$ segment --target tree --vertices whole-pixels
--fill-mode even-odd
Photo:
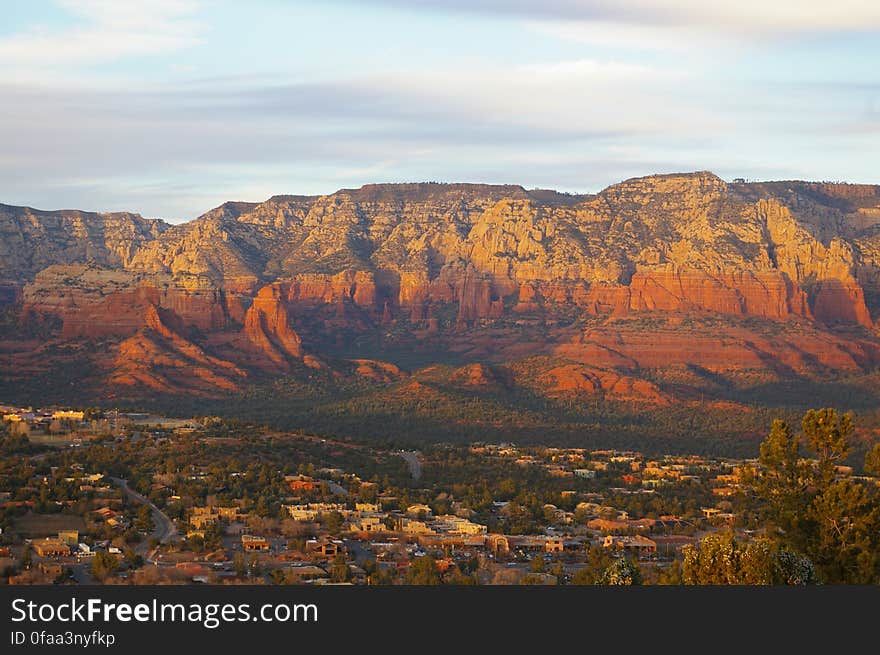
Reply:
[[[139,531],[146,532],[150,532],[155,528],[152,516],[152,511],[149,505],[143,504],[138,510],[135,522],[135,526]]]
[[[767,539],[758,539],[748,544],[738,542],[731,533],[707,535],[698,545],[685,547],[681,571],[682,582],[687,585],[803,585],[815,583],[814,567],[808,558],[799,556],[784,548],[777,546]]]
[[[681,563],[677,558],[668,565],[660,570],[657,577],[656,584],[661,585],[667,585],[674,586],[683,584],[682,571]]]
[[[876,489],[870,496],[864,485],[847,479],[830,482],[828,487],[815,497],[810,508],[816,521],[816,533],[810,544],[810,552],[826,581],[834,583],[869,584],[877,580],[880,563],[880,507],[878,507]]]
[[[124,552],[124,554],[126,561],[132,569],[136,569],[142,567],[144,563],[144,558],[133,549],[128,547]]]
[[[119,567],[119,563],[116,557],[106,551],[98,551],[92,559],[90,566],[90,570],[93,576],[100,581],[103,582],[115,573]]]
[[[539,554],[531,558],[530,563],[530,568],[531,572],[536,573],[542,573],[546,572],[546,562],[544,556]]]
[[[832,407],[819,410],[811,410],[807,412],[802,421],[802,429],[808,443],[818,457],[817,473],[821,482],[828,483],[835,477],[835,466],[848,455],[851,449],[847,440],[855,430],[851,414],[838,415]]]
[[[868,452],[865,457],[864,468],[866,473],[876,476],[880,476],[880,443],[876,443]]]
[[[572,584],[579,585],[594,585],[598,583],[605,571],[614,561],[607,549],[600,547],[592,547],[587,550],[585,566],[576,572],[572,577]]]
[[[31,568],[33,564],[33,553],[30,547],[25,547],[21,560],[21,564],[22,568],[26,570]]]
[[[241,552],[235,554],[233,561],[233,568],[235,572],[238,577],[245,577],[247,573],[247,565],[244,556]]]
[[[620,586],[632,586],[641,584],[641,574],[637,565],[628,558],[622,557],[613,562],[603,573],[598,582],[599,585]]]
[[[414,558],[406,574],[406,583],[410,585],[441,585],[441,577],[433,557],[426,555]]]
[[[328,513],[320,514],[319,520],[324,528],[332,535],[338,534],[344,522],[344,518],[340,512],[334,510]]]
[[[765,520],[771,523],[773,528],[786,534],[794,541],[798,541],[804,530],[802,524],[807,518],[807,510],[809,499],[806,493],[809,485],[809,472],[806,464],[801,462],[799,454],[800,438],[794,434],[786,422],[776,419],[772,423],[770,432],[766,440],[759,447],[759,462],[762,470],[755,478],[755,490],[767,505]]]
[[[330,576],[332,581],[339,583],[347,582],[351,580],[351,570],[348,563],[343,555],[341,553],[336,555],[330,568]]]
[[[769,525],[771,538],[796,554],[803,554],[814,564],[818,578],[827,583],[863,583],[876,581],[880,575],[880,506],[876,487],[857,480],[838,476],[837,466],[852,450],[848,442],[855,428],[850,414],[839,415],[833,408],[808,411],[802,421],[803,440],[814,459],[800,459],[797,454],[802,440],[793,435],[784,423],[775,420],[770,434],[760,448],[760,469],[751,473],[746,481],[763,503],[761,512]],[[880,461],[880,452],[872,450],[866,458],[866,468]]]

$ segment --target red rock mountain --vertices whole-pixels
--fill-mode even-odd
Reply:
[[[72,211],[47,212],[0,205],[0,301],[18,320],[18,329],[2,337],[7,365],[20,366],[36,353],[33,341],[22,337],[30,323],[51,324],[50,343],[102,343],[94,358],[106,371],[106,384],[132,391],[220,393],[236,389],[253,377],[284,375],[301,366],[326,367],[339,358],[352,360],[351,374],[385,382],[407,374],[391,364],[375,360],[406,348],[480,364],[457,374],[463,384],[478,387],[493,383],[482,365],[544,357],[549,364],[532,377],[547,394],[594,394],[668,402],[672,394],[648,379],[645,372],[693,366],[713,372],[754,371],[777,377],[869,370],[880,364],[880,186],[802,182],[728,183],[708,172],[634,178],[587,197],[509,186],[454,184],[370,185],[319,197],[277,196],[261,203],[229,202],[188,223],[172,225],[131,214],[94,214]]]

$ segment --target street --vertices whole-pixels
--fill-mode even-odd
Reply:
[[[131,489],[125,480],[110,477],[111,481],[118,486],[129,499],[141,504],[147,504],[151,509],[152,518],[154,523],[154,530],[151,536],[164,544],[179,541],[179,536],[176,528],[170,518],[144,496]],[[134,549],[150,563],[155,563],[153,559],[153,553],[149,552],[149,540],[143,540]]]

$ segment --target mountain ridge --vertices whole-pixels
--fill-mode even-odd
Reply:
[[[186,223],[172,224],[130,213],[51,212],[0,205],[0,303],[7,317],[0,335],[0,362],[9,371],[32,371],[48,345],[36,349],[28,335],[39,327],[51,348],[91,348],[76,344],[105,343],[91,358],[103,373],[95,386],[115,395],[190,392],[207,395],[227,394],[255,381],[314,371],[386,382],[416,372],[387,360],[391,353],[410,351],[441,362],[447,355],[486,365],[511,365],[535,356],[553,358],[553,365],[535,374],[546,395],[600,395],[670,404],[682,386],[655,381],[665,371],[695,368],[726,377],[750,371],[765,381],[871,371],[880,363],[880,186],[798,181],[727,182],[708,171],[629,178],[595,194],[573,195],[512,185],[418,183],[366,185],[321,196],[277,195],[258,203],[229,201]]]

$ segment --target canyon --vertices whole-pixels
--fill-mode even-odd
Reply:
[[[596,397],[666,406],[694,394],[713,376],[748,376],[771,381],[871,373],[880,363],[880,186],[810,182],[726,182],[708,171],[632,178],[589,196],[507,185],[457,184],[375,184],[322,196],[276,196],[260,203],[228,202],[187,223],[171,224],[130,213],[47,211],[0,205],[0,375],[12,385],[75,354],[90,363],[90,380],[98,395],[136,399],[158,394],[184,394],[216,398],[285,376],[326,375],[378,385],[421,385],[421,370],[440,363],[454,367],[446,382],[473,389],[500,389],[515,383],[548,397]]]

